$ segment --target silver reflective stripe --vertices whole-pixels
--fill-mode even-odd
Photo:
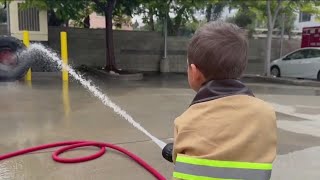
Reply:
[[[175,172],[192,175],[198,176],[215,178],[230,179],[254,180],[270,180],[271,174],[271,170],[262,170],[235,168],[222,168],[205,166],[199,165],[195,165],[178,162],[176,162],[175,168]]]

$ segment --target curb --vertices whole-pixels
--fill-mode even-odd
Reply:
[[[305,86],[318,87],[320,87],[320,81],[304,80],[295,79],[279,78],[273,77],[269,77],[258,75],[254,75],[246,74],[248,75],[244,75],[241,79],[246,82],[260,82],[271,83],[287,85]]]
[[[107,71],[97,69],[97,68],[86,66],[82,65],[84,66],[81,66],[81,69],[88,72],[104,78],[111,80],[117,80],[134,81],[141,80],[143,79],[143,75],[142,73],[138,73],[122,74],[114,74],[106,72]]]

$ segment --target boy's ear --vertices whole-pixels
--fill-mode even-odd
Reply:
[[[195,65],[194,64],[190,64],[189,67],[189,72],[191,76],[189,76],[193,79],[191,80],[194,81],[197,79],[196,76],[197,75],[196,70],[197,69]]]
[[[195,81],[199,82],[200,81],[204,81],[205,79],[203,74],[195,64],[191,64],[190,66],[191,74],[192,72],[192,77],[193,77]]]

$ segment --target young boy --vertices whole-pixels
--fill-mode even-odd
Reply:
[[[245,70],[247,63],[248,43],[244,31],[235,25],[229,23],[219,22],[214,22],[205,25],[198,30],[192,38],[188,48],[188,80],[191,87],[197,93],[190,107],[179,117],[175,121],[174,141],[173,152],[173,160],[175,164],[174,179],[194,180],[215,179],[269,180],[271,175],[272,163],[276,156],[276,146],[277,142],[276,131],[276,121],[275,112],[271,106],[253,95],[249,88],[238,80]]]

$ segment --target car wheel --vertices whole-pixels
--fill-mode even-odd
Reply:
[[[281,73],[279,67],[275,66],[274,65],[271,69],[271,75],[276,77],[280,77],[281,75]]]
[[[317,76],[317,80],[320,81],[320,69]]]

